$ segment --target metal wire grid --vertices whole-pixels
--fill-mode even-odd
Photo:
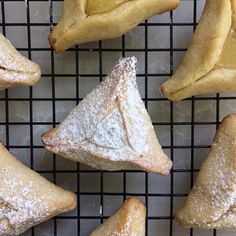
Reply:
[[[176,26],[182,27],[189,26],[194,30],[197,23],[197,14],[198,0],[192,0],[192,6],[193,18],[191,22],[175,23],[173,16],[173,12],[169,12],[169,23],[159,23],[147,21],[139,25],[139,27],[144,27],[144,48],[126,48],[126,36],[121,37],[121,47],[117,48],[111,47],[104,47],[102,42],[98,42],[98,47],[86,47],[78,46],[68,51],[75,55],[76,66],[74,74],[56,73],[55,68],[55,55],[52,48],[36,47],[32,47],[32,28],[36,26],[50,28],[55,25],[54,12],[54,4],[62,0],[49,1],[45,0],[36,1],[30,0],[23,1],[15,0],[14,2],[20,2],[25,4],[26,18],[26,22],[7,22],[6,17],[6,6],[9,2],[13,2],[9,0],[1,0],[1,15],[0,28],[5,36],[7,27],[26,27],[27,31],[27,45],[17,49],[26,54],[31,59],[34,52],[48,52],[50,56],[50,72],[45,74],[43,68],[42,80],[49,81],[51,93],[51,97],[34,97],[34,88],[26,88],[28,96],[9,96],[9,89],[0,93],[0,102],[4,104],[1,113],[5,113],[4,120],[0,122],[0,128],[4,130],[6,146],[12,150],[22,149],[29,150],[29,164],[31,168],[46,176],[51,175],[53,181],[58,184],[58,175],[72,174],[76,176],[76,192],[79,197],[78,207],[75,213],[55,217],[51,222],[48,233],[48,235],[79,235],[84,236],[87,231],[83,229],[85,224],[92,224],[93,226],[101,222],[109,216],[105,211],[105,207],[106,197],[121,197],[120,201],[117,206],[125,199],[129,196],[136,196],[142,198],[146,203],[148,212],[147,213],[146,235],[174,236],[181,235],[225,235],[215,231],[200,233],[194,230],[183,230],[177,229],[173,220],[174,207],[176,198],[182,198],[186,196],[188,192],[180,193],[174,192],[175,184],[175,174],[180,173],[188,173],[190,176],[190,187],[193,185],[195,173],[199,170],[195,166],[195,156],[196,150],[203,149],[208,149],[210,145],[205,145],[196,144],[195,136],[197,127],[210,125],[216,128],[219,124],[220,118],[220,102],[236,100],[234,96],[203,96],[187,99],[190,106],[191,113],[189,121],[175,121],[174,117],[175,109],[175,104],[168,102],[164,97],[149,97],[149,82],[150,78],[159,77],[168,77],[173,73],[174,67],[174,52],[184,52],[187,48],[182,48],[174,47],[174,36],[173,31]],[[81,82],[83,78],[97,78],[101,81],[106,75],[104,72],[103,58],[105,52],[120,52],[122,56],[134,54],[138,52],[144,54],[144,72],[137,75],[139,77],[144,78],[144,93],[143,99],[148,110],[150,102],[163,102],[169,107],[168,121],[152,122],[159,127],[164,126],[169,126],[169,144],[162,147],[169,153],[172,160],[176,163],[175,154],[175,150],[187,150],[190,154],[190,166],[187,168],[174,168],[171,172],[168,182],[169,192],[156,193],[150,191],[150,179],[154,175],[137,171],[122,171],[115,173],[122,177],[121,183],[122,188],[117,192],[108,191],[104,184],[111,176],[108,172],[104,172],[87,168],[79,164],[70,169],[59,169],[57,163],[61,160],[53,154],[52,160],[52,169],[48,169],[38,170],[35,166],[35,160],[39,156],[35,154],[35,150],[43,148],[41,144],[35,144],[35,138],[34,130],[36,126],[45,126],[45,131],[50,127],[55,127],[58,123],[56,110],[57,102],[75,102],[77,105],[82,98],[80,94],[83,89]],[[149,48],[149,27],[160,27],[163,26],[170,30],[169,47],[165,48]],[[165,52],[169,53],[169,73],[149,73],[149,54],[153,52]],[[196,120],[196,102],[215,102],[215,119],[210,121],[200,121]],[[58,88],[56,84],[57,80],[64,77],[75,78],[75,97],[66,97],[62,96],[58,98],[56,95]],[[27,102],[29,106],[29,121],[11,121],[10,116],[12,102]],[[81,53],[86,53],[88,58],[92,52],[98,53],[98,73],[83,73],[80,71]],[[51,102],[52,116],[51,121],[34,120],[34,106],[35,102]],[[49,17],[48,22],[34,22],[31,12],[31,4],[36,2],[44,4],[48,4]],[[160,198],[167,199],[168,203],[168,213],[164,215],[149,215],[151,208],[150,198]],[[134,173],[142,174],[143,178],[144,191],[140,192],[127,191],[128,176]],[[99,214],[92,213],[85,215],[80,211],[86,201],[81,202],[83,197],[86,199],[94,196],[99,197]],[[177,126],[182,127],[190,127],[189,144],[183,145],[175,144],[175,135],[174,131]],[[20,145],[17,143],[11,143],[12,134],[21,137],[17,130],[17,126],[29,126],[29,143]],[[95,178],[91,181],[100,182],[95,191],[81,189],[81,179],[91,176],[95,173]],[[43,235],[45,226],[38,226],[24,235]],[[71,233],[63,230],[61,225],[76,229]],[[72,220],[76,223],[70,226],[62,223]],[[153,229],[153,222],[161,227]],[[159,224],[159,222],[165,222],[165,224]],[[89,229],[94,228],[90,226]]]

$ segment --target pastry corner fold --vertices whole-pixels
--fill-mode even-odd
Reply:
[[[91,236],[104,236],[117,235],[124,236],[128,235],[143,236],[145,235],[145,227],[146,211],[146,207],[143,202],[136,198],[128,198],[118,210],[104,223],[97,227],[90,235]]]
[[[31,86],[35,84],[40,78],[41,76],[41,71],[39,65],[31,61],[27,58],[22,56],[5,37],[1,34],[0,35],[0,89],[4,89],[12,87],[21,86]]]
[[[118,37],[122,35],[133,28],[146,19],[154,15],[175,9],[179,5],[179,0],[122,0],[118,1],[114,0],[65,0],[64,2],[63,13],[59,22],[49,36],[49,41],[56,52],[62,52],[75,45],[83,43]],[[133,14],[137,12],[140,14]]]
[[[176,71],[172,77],[161,86],[162,93],[170,100],[177,101],[196,95],[211,93],[217,93],[236,92],[236,65],[235,61],[236,49],[234,39],[236,34],[235,31],[235,1],[210,0],[206,0],[205,7],[199,23],[194,33],[189,47]]]

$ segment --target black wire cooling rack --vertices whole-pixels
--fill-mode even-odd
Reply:
[[[77,235],[86,236],[93,227],[102,222],[129,196],[136,196],[142,199],[147,205],[147,214],[146,235],[152,236],[217,235],[226,235],[215,231],[202,232],[193,230],[184,230],[177,226],[173,219],[174,212],[187,194],[193,184],[195,175],[199,167],[197,157],[205,155],[210,146],[211,138],[208,143],[200,143],[196,141],[197,133],[204,130],[208,133],[207,127],[212,127],[212,137],[223,115],[220,109],[226,106],[226,102],[235,102],[236,97],[232,95],[224,96],[219,95],[203,96],[188,99],[183,102],[183,116],[188,113],[189,120],[176,120],[176,105],[158,94],[155,96],[148,91],[153,88],[151,81],[165,81],[173,72],[176,53],[184,53],[187,47],[177,47],[174,43],[174,32],[176,28],[190,27],[192,33],[197,25],[199,3],[203,5],[201,0],[195,0],[181,1],[181,4],[188,1],[192,19],[186,22],[179,22],[175,20],[175,12],[165,13],[167,21],[163,22],[147,21],[138,26],[143,32],[143,38],[137,39],[143,41],[143,46],[138,48],[127,47],[127,37],[123,36],[118,40],[111,40],[107,46],[102,41],[95,44],[82,45],[68,50],[71,59],[67,62],[67,54],[55,55],[49,45],[41,47],[34,44],[40,41],[35,35],[35,31],[46,37],[51,28],[56,24],[55,16],[63,1],[37,0],[16,1],[0,0],[0,31],[18,45],[17,49],[22,53],[42,65],[42,80],[34,87],[0,91],[0,133],[8,148],[22,157],[23,161],[36,171],[60,185],[64,185],[70,177],[69,187],[79,195],[77,210],[69,214],[58,216],[46,223],[32,229],[24,235]],[[108,53],[116,53],[120,56],[142,55],[143,61],[143,69],[137,76],[142,81],[143,89],[142,93],[144,102],[150,112],[149,104],[153,102],[160,115],[164,115],[165,119],[152,122],[161,130],[163,126],[167,134],[161,142],[165,150],[170,156],[174,163],[174,168],[169,176],[163,177],[138,171],[123,171],[112,173],[99,171],[53,156],[43,151],[43,147],[39,140],[42,133],[48,129],[56,126],[85,95],[84,89],[89,80],[95,83],[102,80],[107,73],[104,69],[104,61],[113,60]],[[168,47],[162,48],[150,46],[149,28],[156,27],[157,31],[162,27],[169,32],[167,42]],[[155,70],[151,72],[149,68],[151,54],[161,53],[168,55],[168,63],[169,67],[167,71]],[[211,119],[198,120],[196,112],[200,103],[212,104]],[[97,67],[97,73],[83,72],[81,65],[85,57],[88,62],[94,53],[92,67]],[[175,131],[184,127],[188,129],[185,143],[178,142],[179,137]],[[185,152],[188,154],[187,167],[178,167],[178,156]],[[188,191],[175,191],[175,185],[189,185]],[[64,60],[64,71],[58,71],[57,60]],[[58,118],[58,105],[69,109]],[[64,94],[63,89],[68,87],[67,83],[71,83],[71,92]],[[66,69],[71,61],[74,65],[72,72]],[[23,46],[16,43],[24,34]],[[43,167],[40,162],[40,155],[45,156]],[[36,17],[44,12],[45,18],[40,20]],[[23,113],[29,118],[23,119],[19,116]],[[50,113],[49,118],[45,119],[46,112]],[[134,187],[134,181],[140,188]],[[17,14],[23,15],[19,19]],[[162,112],[159,107],[164,107]],[[114,190],[114,185],[119,186]],[[85,90],[89,92],[93,88]],[[226,109],[225,113],[231,111]],[[23,106],[19,111],[19,106]],[[161,210],[154,205],[159,206]],[[37,91],[41,90],[41,94]],[[15,116],[19,118],[11,118]]]

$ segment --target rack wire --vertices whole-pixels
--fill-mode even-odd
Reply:
[[[225,95],[199,96],[187,99],[177,105],[163,98],[156,88],[173,73],[176,61],[181,61],[176,55],[185,53],[187,45],[183,47],[175,43],[175,30],[187,27],[193,32],[196,26],[204,1],[196,0],[181,1],[181,5],[187,4],[191,17],[185,21],[178,21],[174,12],[167,13],[142,23],[134,30],[132,36],[139,30],[143,32],[143,37],[137,39],[139,47],[131,46],[129,42],[130,38],[126,35],[118,39],[77,46],[60,55],[55,55],[52,49],[46,42],[47,35],[58,19],[62,0],[13,0],[0,0],[0,31],[16,44],[18,51],[42,65],[42,79],[36,86],[29,88],[17,88],[0,92],[0,134],[7,147],[15,153],[22,161],[47,178],[60,185],[68,187],[78,194],[78,207],[74,212],[56,217],[52,220],[34,228],[23,235],[78,235],[85,236],[97,225],[107,219],[118,206],[129,196],[137,196],[145,202],[147,207],[147,214],[146,235],[174,236],[195,235],[227,235],[221,232],[211,231],[183,230],[174,223],[173,216],[174,212],[186,196],[194,182],[195,175],[205,154],[208,150],[214,133],[222,117],[231,111],[230,106],[236,99],[234,95]],[[153,124],[158,130],[157,134],[165,150],[174,162],[174,167],[169,176],[163,177],[138,171],[120,171],[113,173],[91,169],[85,166],[55,156],[45,152],[40,141],[40,135],[49,128],[54,127],[72,110],[95,85],[105,77],[107,72],[112,69],[110,61],[114,63],[118,57],[135,55],[141,58],[142,64],[137,76],[146,108],[152,113]],[[165,47],[155,46],[149,32],[151,28],[157,31],[161,28],[168,33]],[[167,70],[150,66],[150,60],[154,60],[161,55],[167,58],[168,66]],[[198,108],[202,107],[210,105],[211,109],[209,118],[209,110],[200,111],[201,115],[205,120],[199,119]],[[202,144],[196,139],[202,131],[207,137]],[[175,13],[185,18],[180,5],[180,12]],[[186,138],[179,132],[182,128],[186,134]],[[159,116],[160,120],[155,120],[155,111]],[[188,158],[184,160],[179,160],[180,155]]]

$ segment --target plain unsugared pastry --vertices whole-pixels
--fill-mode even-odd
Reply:
[[[12,87],[21,86],[29,86],[33,85],[40,79],[41,73],[40,68],[37,64],[22,56],[4,36],[0,33],[0,90]]]
[[[179,0],[105,0],[65,0],[64,2],[63,13],[59,22],[49,37],[49,42],[57,52],[63,51],[75,45],[88,42],[114,38],[120,36],[133,28],[143,21],[150,17],[176,8],[179,4]]]
[[[122,58],[111,74],[92,91],[69,115],[59,126],[47,132],[42,136],[42,140],[46,149],[55,153],[63,157],[84,163],[98,169],[111,171],[127,169],[141,169],[146,171],[157,172],[163,174],[168,174],[172,166],[172,162],[163,151],[158,141],[150,118],[139,93],[136,81],[136,58]]]
[[[139,199],[135,198],[128,198],[124,203],[118,211],[102,224],[95,229],[91,234],[90,236],[145,236],[145,226],[146,212],[146,208],[145,206]]]
[[[20,162],[0,143],[0,235],[3,236],[19,235],[35,225],[47,220],[54,216],[71,210],[75,208],[77,203],[75,194],[54,185],[29,168],[25,166]]]
[[[176,213],[175,218],[180,225],[184,227],[193,227],[207,229],[216,229],[236,231],[236,114],[229,114],[222,122],[218,130],[208,157],[204,162],[202,166],[192,189],[183,207]]]
[[[192,39],[192,41],[184,57],[182,62],[170,80],[169,80],[162,85],[162,91],[167,98],[171,100],[176,101],[195,95],[214,93],[227,93],[236,92],[236,10],[236,0],[207,0],[203,14]]]

